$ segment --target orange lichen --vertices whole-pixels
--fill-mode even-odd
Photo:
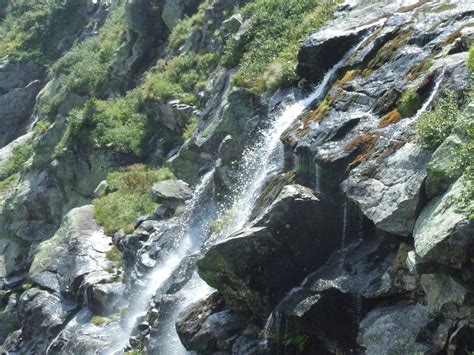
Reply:
[[[331,105],[332,105],[339,94],[339,91],[334,97],[329,94],[322,100],[315,110],[309,112],[304,116],[303,121],[303,126],[299,133],[300,137],[305,135],[307,133],[312,122],[317,122],[321,121],[329,110]]]
[[[341,79],[337,81],[336,86],[342,87],[348,82],[355,78],[360,72],[360,70],[356,69],[352,69],[354,70],[348,70],[345,74]]]
[[[374,58],[368,63],[367,68],[373,70],[377,69],[390,60],[394,55],[398,48],[403,47],[408,41],[411,37],[412,30],[406,30],[397,35],[396,37],[389,41],[383,46],[379,50]]]
[[[365,133],[355,137],[349,144],[345,147],[346,151],[356,152],[358,154],[350,164],[348,168],[351,169],[359,164],[363,161],[367,159],[367,158],[374,148],[379,138],[379,134],[374,132],[365,132]]]
[[[379,128],[384,128],[388,126],[401,120],[402,117],[398,109],[394,109],[382,117],[379,123]]]

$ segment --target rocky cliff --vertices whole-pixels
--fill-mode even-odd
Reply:
[[[183,354],[191,351],[200,354],[462,354],[474,352],[474,148],[474,109],[472,81],[474,70],[474,5],[468,0],[399,1],[135,0],[0,1],[0,348],[3,354]]]

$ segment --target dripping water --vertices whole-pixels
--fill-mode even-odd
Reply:
[[[342,248],[346,247],[347,234],[348,218],[348,207],[347,198],[343,196],[342,211],[342,240],[341,244]]]
[[[319,164],[315,162],[314,165],[314,175],[315,191],[317,195],[320,195],[321,193],[321,168]]]
[[[304,111],[307,107],[315,101],[320,100],[325,93],[327,87],[332,81],[338,69],[345,58],[334,65],[326,74],[321,82],[307,98],[298,101],[284,108],[280,114],[276,116],[266,129],[261,131],[257,140],[256,144],[245,150],[243,154],[242,162],[239,168],[237,181],[235,184],[235,194],[231,196],[230,211],[232,211],[232,217],[222,233],[223,236],[228,236],[244,227],[248,220],[253,210],[254,205],[266,181],[271,174],[281,170],[283,163],[283,148],[280,140],[281,136]]]

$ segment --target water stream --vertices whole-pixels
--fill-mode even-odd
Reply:
[[[281,171],[283,164],[283,148],[280,138],[284,131],[290,127],[309,105],[323,97],[329,84],[333,81],[335,74],[345,58],[328,71],[321,82],[308,97],[288,105],[282,109],[281,113],[276,115],[266,128],[261,130],[257,136],[256,143],[244,151],[241,163],[231,202],[226,209],[220,212],[220,216],[230,213],[230,218],[226,219],[227,223],[221,235],[228,236],[244,227],[248,223],[256,201],[268,178],[274,173]],[[139,319],[146,314],[152,298],[166,283],[172,276],[186,256],[198,252],[201,244],[209,234],[209,225],[216,217],[213,213],[207,214],[197,212],[202,209],[203,199],[210,198],[206,192],[211,184],[213,176],[213,170],[205,175],[196,189],[194,196],[179,219],[180,230],[175,247],[164,255],[160,255],[160,259],[152,272],[147,275],[143,283],[145,288],[136,292],[127,317],[123,323],[126,325],[119,342],[120,350],[125,347]],[[179,293],[181,296],[163,321],[159,331],[159,354],[186,354],[186,351],[181,344],[175,330],[175,322],[180,312],[189,305],[203,298],[213,291],[195,273]]]
[[[122,332],[119,336],[111,353],[124,349],[127,345],[130,337],[139,319],[144,316],[149,308],[151,300],[154,296],[166,283],[172,276],[186,256],[194,253],[199,250],[203,238],[207,235],[209,224],[215,217],[212,213],[204,213],[206,201],[209,197],[207,193],[211,184],[215,170],[212,170],[204,175],[200,182],[196,187],[193,198],[187,203],[183,212],[175,223],[179,227],[175,237],[176,242],[173,248],[169,250],[161,252],[158,260],[153,270],[141,280],[144,287],[140,290],[134,290],[133,299],[122,322]]]

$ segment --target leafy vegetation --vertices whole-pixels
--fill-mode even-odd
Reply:
[[[443,95],[445,96],[438,100],[433,110],[427,112],[422,115],[417,125],[417,131],[416,142],[424,148],[434,150],[450,135],[455,124],[461,113],[457,102],[455,93],[448,91]]]
[[[148,215],[153,213],[158,205],[150,200],[148,194],[153,183],[163,180],[175,178],[170,170],[166,168],[161,168],[152,170],[143,165],[138,164],[109,174],[107,181],[109,193],[95,200],[94,201],[95,211],[94,216],[98,223],[102,225],[106,234],[110,235],[123,228],[127,233],[132,231],[136,218],[142,215]]]
[[[168,61],[160,60],[152,70],[148,74],[145,79],[141,92],[142,100],[166,100],[173,97],[178,98],[185,103],[196,103],[197,99],[196,95],[205,85],[212,71],[216,66],[219,59],[217,54],[213,53],[204,53],[202,54],[191,54],[174,58]]]
[[[90,146],[101,147],[107,146],[114,151],[133,154],[137,156],[141,156],[142,142],[145,136],[146,115],[139,113],[139,102],[135,91],[132,91],[124,97],[108,100],[104,100],[90,99],[82,109],[76,109],[71,111],[68,116],[68,135],[78,141],[86,144]]]
[[[468,67],[471,72],[474,72],[474,45],[473,43],[470,47],[468,57]]]
[[[20,177],[20,173],[16,173],[2,180],[1,178],[0,181],[0,198],[2,194],[2,193],[6,192],[13,188],[18,182]]]
[[[416,142],[423,148],[434,150],[456,129],[459,134],[464,135],[468,138],[465,142],[458,147],[455,156],[454,166],[462,171],[467,181],[467,187],[463,195],[459,197],[468,211],[470,219],[474,219],[474,120],[472,114],[472,109],[461,110],[457,102],[455,93],[451,91],[447,91],[444,96],[438,100],[433,110],[424,114],[418,123],[417,128]],[[473,104],[474,93],[472,87],[468,92],[468,106]]]
[[[404,92],[400,99],[398,107],[398,110],[402,117],[409,117],[415,114],[417,110],[420,103],[420,98],[415,89],[411,88]]]
[[[19,172],[23,169],[25,162],[31,157],[33,153],[33,149],[31,143],[24,143],[16,146],[13,150],[12,155],[6,163],[0,167],[0,181],[4,180],[15,174]]]
[[[91,317],[91,323],[96,326],[100,326],[106,324],[110,322],[110,319],[97,315],[95,315]]]
[[[111,261],[117,264],[121,265],[123,261],[123,256],[119,249],[114,245],[110,250],[106,252],[106,258]]]
[[[86,0],[10,0],[6,8],[4,20],[0,23],[0,58],[6,55],[20,60],[35,59],[44,60],[48,61],[56,58],[61,54],[57,47],[60,40],[76,30],[84,23],[84,19],[81,14],[80,8],[86,4]]]
[[[68,93],[73,92],[83,95],[94,96],[98,96],[101,91],[105,89],[108,83],[107,76],[108,70],[112,63],[114,54],[119,47],[121,43],[125,28],[124,6],[113,6],[110,14],[101,30],[99,35],[90,38],[74,47],[69,51],[54,64],[51,69],[50,75],[61,79],[61,87],[58,93],[41,107],[43,113],[54,113],[60,103],[64,100]]]
[[[322,0],[255,0],[242,8],[242,13],[245,18],[250,20],[250,25],[242,40],[231,39],[227,44],[222,61],[223,65],[230,67],[240,65],[239,69],[234,78],[237,85],[249,88],[258,94],[268,89],[273,90],[283,85],[292,85],[296,79],[296,70],[298,48],[304,39],[331,18],[338,1]]]

